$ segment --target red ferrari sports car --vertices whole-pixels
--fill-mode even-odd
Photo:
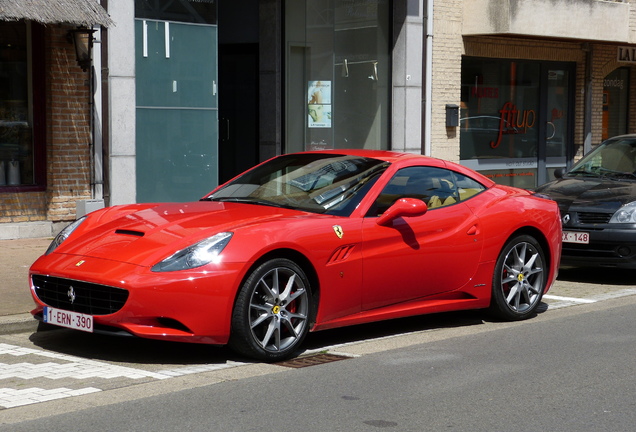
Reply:
[[[462,309],[488,309],[503,319],[518,320],[532,316],[557,274],[561,250],[561,223],[556,203],[527,191],[498,185],[463,166],[424,156],[383,151],[343,150],[281,155],[263,163],[210,192],[198,202],[124,205],[95,211],[67,226],[30,269],[31,292],[37,305],[32,315],[46,323],[85,331],[132,335],[146,338],[225,345],[242,354],[264,361],[277,361],[296,354],[307,332],[414,315]]]

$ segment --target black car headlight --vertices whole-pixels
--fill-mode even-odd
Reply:
[[[77,227],[86,220],[86,216],[83,216],[64,228],[54,239],[49,246],[45,253],[47,255],[54,251],[60,244],[64,242]]]
[[[155,265],[150,269],[154,272],[163,272],[176,271],[190,269],[202,266],[217,260],[221,252],[229,242],[233,234],[232,232],[222,232],[179,251]]]
[[[609,222],[610,223],[636,223],[636,202],[630,202],[630,203],[623,205],[619,210],[614,213]]]

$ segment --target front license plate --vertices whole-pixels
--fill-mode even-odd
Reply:
[[[562,231],[562,241],[565,243],[589,244],[589,232],[582,232]]]
[[[44,309],[44,322],[55,325],[68,328],[89,332],[93,332],[93,316],[69,311],[46,307]]]

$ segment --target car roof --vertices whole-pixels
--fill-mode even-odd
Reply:
[[[355,149],[330,149],[325,150],[302,152],[303,153],[330,153],[342,155],[371,158],[381,160],[393,164],[399,161],[401,166],[407,166],[410,161],[420,161],[427,162],[429,165],[448,168],[473,178],[487,187],[492,187],[495,182],[479,173],[462,165],[449,161],[419,154],[398,152],[385,150]]]
[[[372,158],[381,160],[392,163],[400,160],[404,160],[413,158],[426,159],[435,159],[430,157],[418,154],[410,153],[406,153],[384,150],[358,149],[331,149],[327,150],[311,151],[304,153],[333,153],[337,154],[355,156]]]

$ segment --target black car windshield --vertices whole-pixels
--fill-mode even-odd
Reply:
[[[618,180],[636,180],[636,138],[630,137],[617,137],[606,141],[579,161],[567,175],[569,176],[598,177],[608,178]]]
[[[202,200],[249,203],[290,208],[312,212],[345,216],[350,214],[382,172],[389,166],[389,162],[363,157],[325,153],[300,153],[280,156],[250,170]]]

